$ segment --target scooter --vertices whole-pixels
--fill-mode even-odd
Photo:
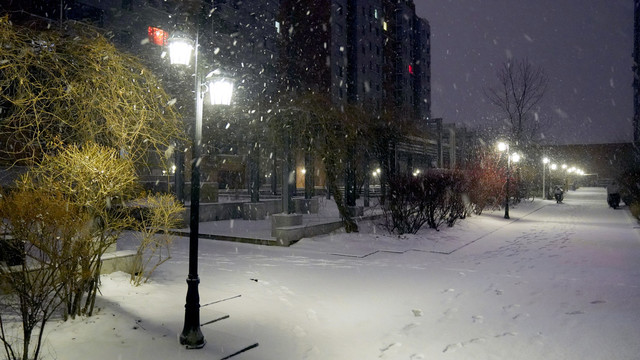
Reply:
[[[608,194],[607,199],[608,205],[614,209],[616,209],[619,207],[620,201],[620,194],[616,193],[612,194]]]
[[[562,203],[563,199],[563,193],[557,193],[555,194],[554,195],[554,196],[556,200],[557,204],[558,204]]]

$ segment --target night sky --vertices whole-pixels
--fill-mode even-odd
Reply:
[[[534,65],[543,67],[549,78],[549,86],[538,115],[550,124],[541,139],[543,143],[560,144],[629,142],[632,138],[632,124],[633,108],[632,98],[633,0],[415,0],[417,15],[430,21],[432,37],[432,117],[443,117],[445,122],[463,124],[472,128],[483,125],[502,126],[498,108],[487,102],[483,89],[497,84],[496,69],[509,58],[526,58]]]

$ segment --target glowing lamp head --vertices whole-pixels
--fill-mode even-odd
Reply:
[[[228,78],[222,77],[217,77],[209,79],[209,86],[210,100],[212,105],[230,105],[232,97],[234,84],[232,80]]]
[[[194,49],[194,42],[189,38],[179,34],[177,34],[172,36],[169,40],[168,44],[169,48],[169,52],[171,64],[180,65],[184,65],[186,66],[190,64],[191,56]]]

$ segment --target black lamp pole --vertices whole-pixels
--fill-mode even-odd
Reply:
[[[202,135],[203,97],[202,99],[201,80],[198,70],[198,37],[196,34],[195,51],[195,83],[196,105],[194,137],[192,150],[193,154],[191,169],[191,192],[190,215],[189,261],[189,270],[188,277],[186,281],[188,286],[186,298],[184,327],[180,336],[180,344],[185,346],[189,349],[198,349],[203,347],[206,343],[200,327],[200,301],[198,288],[200,281],[198,274],[198,251],[199,219],[200,172],[199,172]]]
[[[505,211],[504,218],[506,219],[510,219],[509,212],[509,197],[510,177],[510,157],[508,147],[506,151],[507,155],[507,170],[506,175],[507,173],[506,186],[506,193],[505,198],[506,196]]]

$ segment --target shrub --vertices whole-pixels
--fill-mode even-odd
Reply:
[[[466,206],[464,200],[468,184],[463,174],[457,171],[430,170],[423,174],[412,176],[405,175],[393,177],[389,182],[389,193],[388,200],[385,206],[385,224],[388,230],[399,234],[408,233],[415,233],[426,223],[429,227],[437,230],[444,222],[449,226],[453,226],[457,220],[466,216]]]
[[[181,216],[183,208],[182,204],[172,195],[166,194],[162,195],[152,195],[143,200],[144,209],[140,214],[141,219],[137,226],[140,239],[140,243],[137,250],[136,258],[131,276],[131,282],[137,286],[144,282],[145,284],[154,271],[162,264],[171,258],[170,249],[173,239],[170,230],[176,228],[181,221]]]
[[[633,215],[640,220],[640,168],[632,168],[624,171],[618,180],[620,187],[620,192],[622,200],[629,206]]]
[[[19,182],[18,187],[25,190],[42,189],[51,193],[59,193],[71,204],[81,209],[83,215],[90,219],[85,225],[82,235],[66,250],[72,253],[72,262],[62,269],[63,291],[66,316],[91,315],[97,293],[102,255],[115,244],[122,231],[132,226],[134,219],[114,210],[117,206],[135,195],[136,177],[132,160],[120,157],[117,150],[90,143],[81,147],[72,146],[61,149],[57,155],[45,155],[41,164],[33,169]]]
[[[65,300],[63,295],[68,276],[74,271],[76,249],[83,247],[87,237],[83,234],[90,220],[81,208],[70,202],[58,192],[51,192],[41,189],[21,189],[0,198],[0,216],[5,220],[1,223],[2,229],[2,241],[6,251],[16,255],[13,262],[0,265],[1,289],[4,295],[0,297],[2,312],[0,319],[0,340],[3,344],[8,359],[38,359],[40,351],[43,331],[47,322]],[[13,334],[21,331],[23,335],[19,336]],[[18,347],[16,342],[22,341],[22,346]]]
[[[480,215],[484,209],[490,206],[494,206],[499,203],[504,199],[504,192],[503,188],[506,176],[504,167],[498,166],[498,159],[495,154],[485,154],[477,160],[467,173],[468,177],[468,194],[470,207],[475,214]]]
[[[427,222],[426,197],[424,193],[423,183],[419,178],[408,176],[395,176],[389,180],[389,192],[384,209],[385,213],[385,225],[389,231],[401,234],[408,233],[415,233]]]

